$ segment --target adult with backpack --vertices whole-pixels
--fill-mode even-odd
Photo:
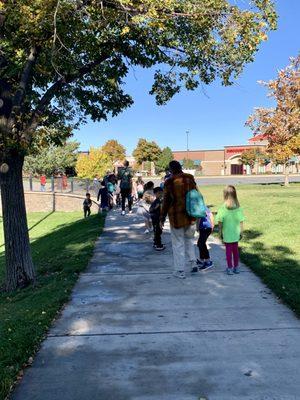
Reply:
[[[197,266],[194,242],[194,238],[196,230],[196,219],[205,215],[205,207],[202,196],[199,192],[193,176],[182,171],[181,164],[177,161],[171,161],[169,165],[169,169],[172,175],[166,180],[164,188],[164,198],[162,206],[161,219],[161,225],[163,226],[168,215],[169,219],[174,261],[174,277],[185,279],[185,267],[188,263],[191,272]]]
[[[122,215],[126,214],[125,210],[126,208],[126,199],[128,200],[128,204],[129,212],[130,214],[132,211],[132,179],[133,177],[132,172],[129,166],[129,162],[127,160],[124,162],[124,166],[121,169],[118,174],[118,179],[120,182],[121,197],[122,205]]]

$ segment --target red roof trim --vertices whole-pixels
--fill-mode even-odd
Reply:
[[[266,135],[262,134],[258,135],[257,135],[249,139],[249,142],[253,142],[267,140],[267,139]]]

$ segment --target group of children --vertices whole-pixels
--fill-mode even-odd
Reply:
[[[197,266],[193,267],[192,272],[205,271],[213,267],[213,265],[207,245],[207,241],[214,229],[216,220],[219,227],[219,235],[225,246],[226,252],[227,267],[226,272],[228,275],[239,274],[239,258],[238,243],[242,237],[244,216],[243,211],[239,203],[236,190],[234,186],[229,185],[224,190],[224,204],[219,208],[215,220],[211,210],[206,205],[206,215],[196,221],[197,229],[199,236],[197,244],[199,251],[199,257],[197,260]],[[145,233],[148,234],[153,230],[154,241],[153,246],[156,251],[164,250],[165,246],[162,242],[162,229],[160,223],[160,219],[161,207],[163,199],[163,186],[155,187],[153,182],[148,182],[144,187],[144,191],[139,203],[138,214],[144,217],[145,225]]]
[[[196,265],[191,272],[205,271],[213,267],[213,265],[207,245],[207,240],[213,231],[216,219],[217,224],[218,222],[220,238],[225,243],[227,266],[226,271],[228,275],[239,274],[239,259],[238,242],[242,238],[244,215],[239,203],[236,190],[234,186],[229,185],[224,190],[224,203],[219,209],[215,219],[210,209],[206,206],[206,214],[203,218],[199,218],[196,223],[199,236],[197,244],[199,251],[199,258]],[[156,251],[160,251],[165,250],[166,246],[162,243],[162,230],[160,222],[161,209],[163,198],[163,185],[155,187],[152,181],[148,182],[144,185],[143,181],[139,178],[135,185],[136,199],[139,200],[137,213],[144,218],[145,226],[145,234],[152,232],[154,237],[153,246]],[[105,210],[112,208],[115,201],[117,180],[112,174],[103,179],[97,200],[101,199],[100,207]],[[84,214],[85,217],[90,216],[92,203],[90,194],[88,192],[83,204]]]

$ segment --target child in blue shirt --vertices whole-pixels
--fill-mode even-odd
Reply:
[[[213,267],[213,262],[211,261],[209,252],[206,243],[208,238],[212,232],[214,228],[214,220],[213,215],[209,208],[206,205],[206,216],[197,220],[197,229],[199,233],[199,237],[197,245],[199,249],[200,258],[197,262],[198,266],[198,270],[205,271]],[[192,272],[196,272],[196,271],[197,266],[194,271]]]

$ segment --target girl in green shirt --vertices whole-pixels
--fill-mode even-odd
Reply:
[[[237,196],[236,190],[234,186],[229,185],[224,190],[224,204],[218,211],[216,219],[219,224],[219,230],[220,236],[225,245],[226,251],[227,268],[226,271],[228,275],[232,275],[234,273],[239,274],[239,258],[238,243],[242,236],[244,216],[242,208],[240,206]]]

